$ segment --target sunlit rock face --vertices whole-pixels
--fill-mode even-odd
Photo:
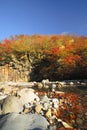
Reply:
[[[30,70],[28,68],[28,63],[25,67],[25,63],[21,62],[23,61],[19,62],[17,59],[15,62],[12,62],[8,64],[6,64],[2,66],[0,66],[0,82],[13,81],[13,82],[22,81],[27,82],[29,80],[29,76]]]
[[[4,101],[2,107],[2,113],[4,114],[14,112],[18,113],[22,111],[23,107],[22,108],[22,103],[20,101],[18,97],[12,96],[8,96]]]
[[[38,102],[40,100],[38,96],[34,93],[34,90],[29,88],[30,89],[27,88],[25,88],[23,89],[18,92],[18,96],[20,96],[20,100],[24,106],[25,103],[32,102],[33,102],[35,98]]]

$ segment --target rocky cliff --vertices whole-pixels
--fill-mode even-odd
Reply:
[[[29,81],[29,74],[31,71],[31,67],[28,62],[18,61],[14,61],[16,62],[10,62],[9,64],[1,65],[0,68],[0,82],[8,81],[12,81],[16,82],[21,81],[25,82]]]

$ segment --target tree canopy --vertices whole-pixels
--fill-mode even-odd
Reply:
[[[82,36],[64,35],[34,35],[30,36],[26,35],[16,35],[18,36],[13,36],[9,39],[6,39],[0,42],[0,65],[2,65],[8,63],[12,61],[14,56],[17,60],[21,60],[22,58],[29,61],[33,67],[32,72],[34,73],[38,73],[37,79],[40,80],[43,78],[47,78],[51,80],[64,79],[74,79],[87,78],[87,37]]]

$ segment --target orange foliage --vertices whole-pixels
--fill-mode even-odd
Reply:
[[[50,50],[50,54],[56,55],[60,54],[60,50],[61,52],[60,47],[55,47],[57,48],[54,48]]]
[[[76,55],[71,54],[71,55],[66,56],[64,60],[63,59],[64,64],[73,65],[75,66],[76,64],[76,62],[80,62],[81,61],[81,57],[80,56],[76,54]]]
[[[87,55],[86,57],[87,49],[87,37],[80,36],[59,35],[34,35],[30,36],[26,35],[20,35],[18,36],[12,36],[10,40],[6,39],[1,43],[0,44],[0,59],[3,59],[3,61],[7,60],[9,58],[5,58],[8,57],[6,56],[11,57],[11,53],[17,57],[18,58],[24,55],[25,57],[27,56],[28,58],[26,59],[30,59],[31,57],[31,61],[35,62],[38,61],[42,60],[44,58],[48,58],[49,60],[52,64],[49,64],[48,68],[51,68],[48,70],[52,70],[53,69],[52,73],[54,73],[54,70],[56,66],[56,72],[57,76],[55,76],[55,77],[59,76],[63,78],[65,73],[65,69],[68,73],[66,74],[72,74],[72,72],[76,72],[76,70],[74,71],[75,68],[79,68],[78,71],[82,69],[85,73],[85,77],[87,75],[86,73],[87,69],[86,71],[83,70],[84,66],[86,70],[87,62]],[[54,67],[54,59],[56,56],[55,65]],[[40,66],[43,67],[45,68],[45,66],[44,65]],[[54,74],[51,75],[52,78],[52,75],[56,75]],[[44,75],[43,72],[42,75]],[[3,56],[2,54],[3,52]],[[69,68],[70,66],[70,70]],[[77,75],[79,75],[78,73]],[[42,69],[43,71],[43,68]],[[40,70],[41,72],[41,69]]]

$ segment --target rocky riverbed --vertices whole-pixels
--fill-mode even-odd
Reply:
[[[65,82],[66,81],[60,82],[49,82],[49,80],[42,80],[44,81],[38,83],[36,82],[31,82],[27,83],[23,82],[18,83],[8,82],[0,83],[0,130],[20,130],[18,129],[25,130],[73,130],[86,130],[87,128],[87,82],[85,81],[86,82],[74,81],[76,82],[71,81]]]

